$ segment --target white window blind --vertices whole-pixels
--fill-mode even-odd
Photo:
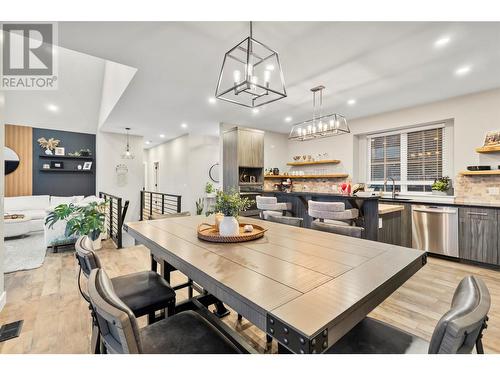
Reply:
[[[448,166],[446,162],[448,137],[446,135],[446,128],[444,124],[439,124],[428,127],[380,134],[375,134],[368,136],[368,170],[367,176],[368,184],[380,190],[383,186],[385,180],[391,178],[395,180],[397,190],[404,192],[431,192],[431,186],[435,179],[442,177],[448,173]]]

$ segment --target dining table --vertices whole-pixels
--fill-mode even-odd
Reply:
[[[263,237],[252,241],[236,243],[222,243],[208,242],[198,238],[197,230],[201,223],[214,223],[214,218],[197,215],[126,223],[123,228],[135,239],[136,243],[144,245],[156,259],[161,259],[172,270],[178,270],[208,293],[243,316],[277,342],[279,353],[321,353],[326,351],[426,264],[427,255],[424,251],[383,243],[265,221],[242,216],[239,221],[245,224],[258,225],[267,229]]]

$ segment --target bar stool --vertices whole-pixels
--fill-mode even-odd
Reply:
[[[275,216],[272,215],[268,216],[268,221],[279,223],[292,226],[301,227],[303,222],[303,218],[286,216]]]
[[[308,213],[313,219],[311,224],[311,228],[314,229],[342,235],[346,235],[354,237],[361,238],[364,228],[355,226],[355,221],[358,217],[359,213],[358,209],[354,208],[348,209],[345,208],[345,203],[341,202],[320,202],[309,200],[308,203]]]
[[[257,207],[260,211],[259,217],[264,220],[268,220],[270,216],[286,216],[286,212],[291,212],[292,208],[292,204],[290,202],[286,202],[278,203],[276,197],[258,196],[256,198],[256,203]]]

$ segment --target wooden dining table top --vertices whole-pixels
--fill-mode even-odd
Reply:
[[[241,218],[240,222],[260,225],[267,229],[264,237],[253,241],[238,243],[213,243],[197,239],[197,228],[202,223],[213,223],[213,217],[189,216],[127,223],[124,228],[137,242],[146,245],[154,255],[164,259],[277,340],[295,352],[320,352],[329,347],[352,328],[426,263],[426,253],[419,250],[275,223],[249,218]]]

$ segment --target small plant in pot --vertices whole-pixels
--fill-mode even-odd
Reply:
[[[447,195],[448,192],[451,186],[451,180],[449,177],[445,176],[440,178],[436,179],[432,185],[432,193],[435,195]]]
[[[205,192],[207,197],[215,197],[216,193],[216,191],[212,183],[208,182],[207,181],[205,188]]]
[[[52,228],[56,222],[66,220],[65,236],[69,238],[73,236],[79,236],[88,235],[94,242],[94,249],[98,249],[102,248],[100,235],[104,232],[105,219],[105,215],[107,204],[106,200],[103,202],[92,202],[83,206],[79,206],[72,203],[68,204],[62,204],[55,207],[53,211],[49,213],[44,223],[50,228]]]
[[[228,194],[222,191],[217,192],[214,212],[223,214],[224,216],[219,225],[219,232],[221,236],[235,236],[239,235],[239,225],[237,218],[242,211],[244,211],[250,207],[250,201],[246,198],[241,198],[239,194],[236,190],[232,189]]]

